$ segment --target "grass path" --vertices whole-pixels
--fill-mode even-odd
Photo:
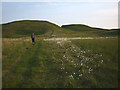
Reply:
[[[39,64],[38,61],[38,53],[40,50],[40,49],[37,44],[35,49],[35,46],[33,46],[33,50],[28,50],[26,54],[25,53],[26,57],[25,55],[25,60],[28,60],[26,67],[26,71],[25,72],[22,76],[23,77],[22,80],[21,85],[20,83],[19,87],[23,87],[23,86],[27,81],[27,79],[28,81],[32,74],[32,67],[34,67],[38,65]],[[39,46],[40,46],[40,45],[39,44]]]
[[[20,57],[22,57],[20,61],[16,63],[17,64],[12,66],[12,69],[9,70],[12,70],[8,72],[6,76],[5,74],[5,81],[6,79],[6,78],[10,78],[14,81],[15,79],[15,82],[11,83],[8,84],[11,84],[12,87],[17,86],[18,87],[22,87],[24,85],[25,81],[26,81],[30,78],[32,71],[32,67],[36,66],[37,65],[37,61],[38,53],[40,49],[40,47],[39,49],[40,43],[37,43],[35,46],[29,45],[28,50],[25,51],[23,55],[22,53],[22,56]],[[5,84],[5,88],[7,85],[7,83],[3,83],[3,88]],[[4,82],[4,77],[3,80]],[[19,83],[16,83],[17,82]]]

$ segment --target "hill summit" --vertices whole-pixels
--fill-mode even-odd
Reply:
[[[49,34],[53,32],[55,30],[59,30],[60,28],[60,27],[54,24],[47,21],[43,21],[31,20],[24,20],[22,21],[17,21],[9,23],[7,23],[2,25],[3,37],[17,37],[26,35],[30,35],[33,31],[36,35],[40,35],[49,33]]]
[[[6,38],[27,37],[29,36],[30,38],[31,33],[35,32],[35,35],[39,35],[53,37],[55,36],[56,37],[84,37],[97,36],[95,37],[100,36],[117,36],[118,34],[118,30],[120,29],[112,29],[114,30],[106,29],[96,28],[81,24],[74,24],[68,25],[64,25],[60,27],[57,25],[47,21],[31,20],[24,20],[20,21],[16,21],[4,24],[2,24],[2,35],[3,39],[4,37]]]

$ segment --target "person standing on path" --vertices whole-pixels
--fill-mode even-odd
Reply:
[[[34,46],[35,42],[35,38],[34,33],[31,34],[32,43]]]

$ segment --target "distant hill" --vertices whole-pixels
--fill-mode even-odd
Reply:
[[[96,28],[85,25],[81,24],[72,24],[70,25],[62,25],[61,27],[63,28],[70,29],[74,31],[85,31],[98,30],[106,30],[107,31],[111,29],[108,29]]]
[[[3,24],[2,27],[2,33],[3,37],[18,37],[25,36],[29,35],[30,36],[33,31],[36,35],[41,35],[51,33],[55,30],[59,30],[60,28],[60,27],[54,24],[47,21],[43,21],[31,20],[25,20],[21,21],[17,21],[9,23]]]
[[[29,38],[32,32],[36,33],[35,34],[35,35],[39,35],[52,37],[56,36],[54,37],[80,37],[97,36],[117,36],[118,34],[118,29],[106,29],[96,28],[81,24],[74,24],[68,25],[64,25],[60,27],[57,25],[47,21],[30,20],[24,20],[20,21],[16,21],[4,24],[2,24],[2,37],[8,38],[21,37],[29,36]]]
[[[104,29],[91,27],[86,25],[80,24],[72,24],[70,25],[62,25],[61,27],[65,29],[68,29],[74,31],[78,31],[76,32],[81,33],[94,34],[100,36],[117,36],[118,34],[118,30],[120,29]]]

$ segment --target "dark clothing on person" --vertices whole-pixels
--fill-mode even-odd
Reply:
[[[35,38],[32,38],[32,42],[35,42],[34,39]]]
[[[31,35],[33,46],[35,43],[35,37],[33,32]]]

